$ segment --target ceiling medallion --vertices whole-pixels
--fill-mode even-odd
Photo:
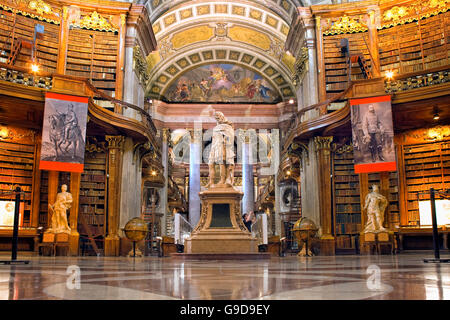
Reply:
[[[215,36],[222,38],[227,36],[227,27],[226,29],[227,23],[217,23],[216,25],[215,32]]]

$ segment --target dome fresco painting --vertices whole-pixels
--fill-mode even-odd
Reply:
[[[275,103],[280,101],[280,97],[278,93],[269,82],[257,73],[237,65],[231,64],[211,64],[198,67],[183,74],[170,85],[163,96],[165,100],[172,102],[245,102],[268,103]]]

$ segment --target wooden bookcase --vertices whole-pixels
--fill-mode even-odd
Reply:
[[[80,196],[79,201],[78,231],[81,238],[87,239],[89,237],[95,237],[97,246],[100,250],[103,248],[103,242],[106,231],[106,210],[107,192],[106,169],[106,153],[100,152],[86,153],[84,167],[84,171],[81,176]],[[88,225],[86,229],[84,222]]]
[[[53,73],[56,69],[57,58],[59,39],[59,26],[54,24],[24,16],[18,14],[16,17],[16,22],[14,32],[15,39],[21,39],[33,41],[35,25],[39,24],[44,26],[44,34],[36,40],[36,56],[41,72]],[[0,26],[0,46],[4,51],[1,55],[1,57],[6,59],[11,49],[11,37],[14,24],[14,20],[13,13],[0,9],[0,13],[2,16],[2,23]],[[28,68],[31,61],[31,49],[23,47],[20,52],[14,65]]]
[[[41,170],[40,192],[40,201],[39,222],[39,226],[43,226],[45,230],[47,227],[49,222],[48,221],[48,171],[44,170],[42,172]]]
[[[91,80],[94,86],[106,92],[114,97],[116,74],[116,66],[118,39],[117,33],[96,31],[72,28],[69,33],[69,42],[67,56],[66,74],[87,78]]]
[[[378,31],[381,71],[393,70],[395,74],[413,73],[438,67],[449,64],[449,49],[448,44],[450,39],[449,12],[441,14],[405,24],[396,26]]]
[[[325,72],[327,97],[328,99],[336,93],[344,91],[348,85],[348,68],[347,59],[338,46],[340,43],[341,39],[348,38],[349,40],[350,55],[363,54],[369,66],[371,62],[369,51],[367,47],[366,42],[368,43],[368,36],[366,31],[365,33],[347,34],[332,35],[323,37]],[[358,63],[352,63],[351,70],[351,80],[365,79]],[[366,40],[365,43],[363,36]]]
[[[10,142],[6,141],[0,141],[0,188],[1,192],[13,190],[13,186],[18,185],[26,194],[20,199],[24,200],[23,211],[21,212],[23,215],[23,227],[30,227],[31,223],[32,194],[33,174],[35,151],[35,145],[20,143]],[[14,201],[14,196],[2,196],[1,200]]]
[[[333,152],[333,164],[332,168],[333,172],[333,195],[334,221],[336,240],[336,253],[343,252],[356,253],[358,246],[358,240],[361,229],[361,210],[360,199],[359,176],[354,171],[354,161],[352,151],[343,153]]]
[[[406,206],[407,224],[411,226],[420,226],[419,204],[419,200],[430,200],[429,193],[418,194],[418,192],[428,191],[432,187],[437,190],[450,189],[450,140],[446,141],[420,144],[408,145],[403,146],[403,154],[405,174],[404,180],[406,185],[407,194],[406,199]]]

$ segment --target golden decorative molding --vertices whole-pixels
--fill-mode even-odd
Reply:
[[[301,50],[300,55],[296,58],[292,77],[292,81],[293,85],[297,87],[301,82],[303,78],[304,75],[308,69],[307,67],[309,58],[308,49],[307,47],[302,47]]]
[[[107,147],[109,149],[118,149],[122,150],[124,145],[125,137],[123,136],[118,136],[106,135],[105,138],[108,144]]]
[[[323,149],[330,150],[332,141],[333,141],[333,136],[324,137],[320,136],[316,136],[315,138],[314,136],[314,144],[317,151]]]
[[[61,10],[52,7],[48,4],[41,0],[31,0],[33,1],[25,0],[21,0],[17,2],[17,7],[8,6],[8,5],[0,3],[0,8],[6,11],[10,11],[14,13],[40,20],[52,23],[59,25],[61,20],[60,13]]]
[[[108,19],[105,18],[96,11],[95,11],[90,15],[86,15],[80,20],[78,24],[72,24],[75,26],[80,28],[112,32],[116,32],[119,30],[114,26],[111,24],[112,18],[111,14]]]
[[[28,3],[28,8],[29,8],[36,11],[37,13],[41,15],[44,14],[50,14],[52,13],[52,9],[51,6],[42,0],[33,0]]]
[[[395,6],[385,11],[382,15],[382,23],[379,29],[387,28],[392,27],[398,25],[420,20],[421,19],[430,17],[448,11],[450,8],[450,0],[432,0],[422,1],[418,0],[418,1],[413,2],[408,6]]]
[[[412,138],[427,141],[442,141],[450,137],[450,126],[437,126],[432,128],[415,130],[407,132],[406,135]]]
[[[353,33],[364,32],[368,30],[367,26],[356,19],[354,19],[345,15],[338,20],[333,22],[329,21],[329,27],[323,31],[323,35],[333,35],[338,34]]]
[[[395,6],[389,10],[385,11],[383,15],[383,19],[384,21],[388,21],[392,20],[393,21],[397,21],[404,17],[408,15],[410,9],[404,6]]]

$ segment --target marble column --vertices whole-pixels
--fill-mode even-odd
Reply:
[[[280,138],[278,129],[273,129],[271,134],[272,146],[272,160],[271,167],[273,167],[274,180],[275,200],[274,215],[275,213],[275,235],[281,236],[281,232],[282,226],[280,211],[281,211],[281,196],[280,187],[278,183],[278,170],[280,163]]]
[[[318,173],[320,193],[319,192],[320,214],[320,223],[321,233],[320,242],[321,246],[320,251],[321,255],[335,255],[335,240],[332,234],[332,214],[331,175],[331,143],[333,139],[333,136],[326,137],[316,136],[314,138],[314,142],[318,160]]]
[[[168,203],[168,170],[169,163],[168,158],[169,158],[168,151],[168,147],[169,131],[165,127],[162,131],[162,139],[161,154],[163,170],[164,181],[164,185],[160,192],[160,206],[162,209],[163,216],[161,222],[161,231],[162,235],[168,235],[167,224],[167,220],[169,212]]]
[[[108,208],[107,213],[108,233],[105,240],[104,252],[105,256],[119,256],[119,245],[120,241],[118,231],[119,231],[120,209],[120,200],[121,186],[121,177],[123,152],[124,136],[107,136],[104,137],[108,143],[108,181]]]
[[[244,195],[242,201],[242,214],[247,213],[254,210],[255,199],[254,198],[254,188],[253,165],[254,162],[253,149],[252,147],[255,142],[254,139],[251,139],[250,132],[246,132],[242,131],[240,137],[242,144],[242,183]]]
[[[202,150],[201,145],[202,141],[201,136],[202,133],[201,130],[196,129],[191,131],[190,154],[189,179],[189,223],[194,227],[196,226],[200,218],[200,207],[201,203],[199,193],[201,189],[200,174],[200,167]]]

